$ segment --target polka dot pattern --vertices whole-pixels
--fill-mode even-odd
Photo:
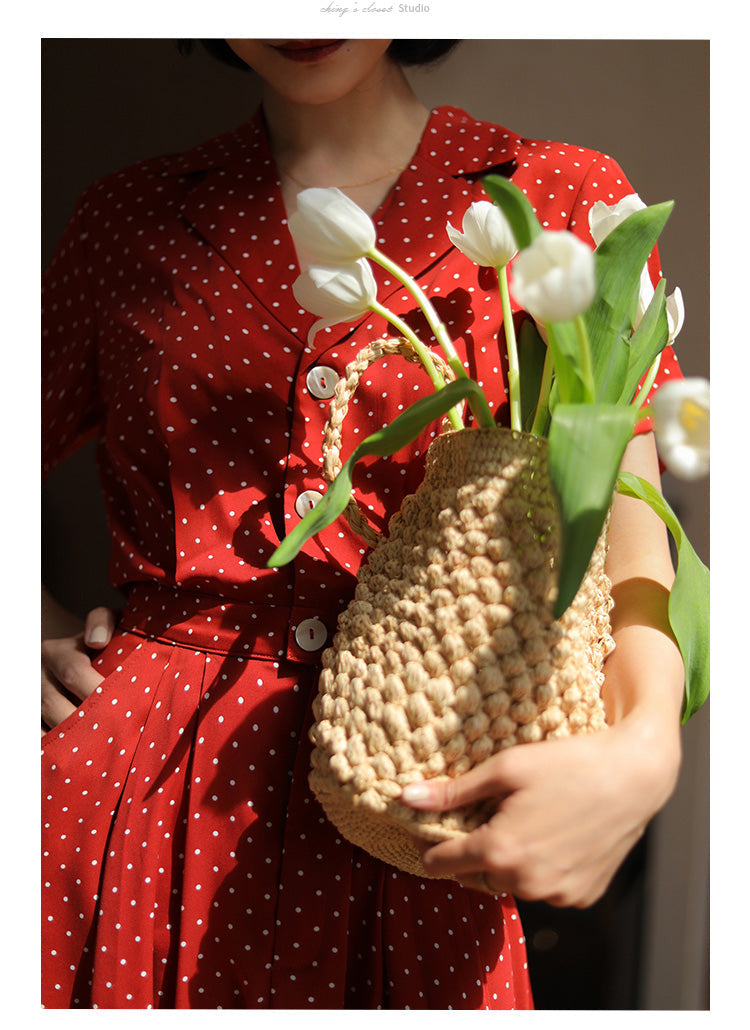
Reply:
[[[44,357],[45,469],[95,434],[112,536],[111,578],[130,598],[117,637],[97,661],[104,685],[44,741],[43,1001],[48,1007],[530,1008],[522,930],[511,898],[491,899],[444,881],[424,882],[384,866],[339,838],[309,794],[307,726],[321,649],[353,587],[366,547],[341,521],[310,542],[292,567],[269,571],[265,562],[287,528],[297,522],[300,495],[323,491],[320,448],[328,404],[319,387],[321,377],[337,377],[365,342],[391,333],[381,318],[369,316],[318,335],[314,351],[305,345],[313,317],[299,309],[290,290],[298,269],[262,118],[176,157],[157,158],[107,177],[84,193],[45,276]],[[528,140],[452,108],[435,109],[411,163],[375,217],[380,248],[408,267],[435,304],[473,375],[483,384],[500,421],[508,414],[497,282],[449,246],[444,223],[459,224],[467,205],[483,196],[479,175],[500,169],[527,192],[544,224],[588,236],[587,208],[598,199],[613,203],[632,189],[614,160],[578,147]],[[391,356],[364,375],[343,436],[345,450],[428,390],[423,372]],[[363,463],[355,481],[358,497],[380,530],[421,477],[421,460],[436,429],[417,438],[412,454]],[[378,268],[381,299],[436,346],[410,296]],[[670,352],[657,380],[679,373]]]

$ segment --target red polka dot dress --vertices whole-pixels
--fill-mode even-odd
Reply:
[[[310,706],[322,652],[352,591],[367,548],[341,519],[308,544],[293,565],[269,571],[266,561],[286,531],[322,492],[321,440],[333,386],[361,346],[392,331],[375,315],[327,330],[306,346],[314,317],[298,307],[291,290],[298,268],[261,113],[249,124],[181,155],[152,160],[107,177],[84,193],[45,276],[44,357],[45,466],[49,468],[95,434],[112,538],[111,579],[128,597],[115,637],[95,663],[105,681],[74,713],[43,739],[42,1004],[59,1008],[345,1008],[496,1009],[532,1007],[522,931],[512,897],[488,897],[448,881],[422,880],[382,864],[339,837],[308,790]],[[451,247],[444,229],[484,194],[478,178],[491,169],[509,176],[529,194],[543,223],[588,237],[588,207],[598,199],[612,203],[632,190],[614,160],[578,147],[526,140],[450,107],[433,111],[414,158],[375,217],[380,248],[411,271],[433,302],[501,421],[507,413],[497,282]],[[394,355],[364,374],[344,431],[345,450],[430,389],[422,371]],[[434,428],[392,459],[365,462],[355,484],[358,497],[380,530],[416,484]],[[436,346],[410,296],[378,268],[379,298]],[[658,380],[679,373],[669,351]]]

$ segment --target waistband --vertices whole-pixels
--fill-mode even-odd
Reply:
[[[213,653],[319,665],[324,648],[331,645],[336,627],[337,612],[322,612],[319,608],[238,602],[229,599],[150,583],[132,585],[128,590],[127,604],[119,620],[119,628],[157,640]]]

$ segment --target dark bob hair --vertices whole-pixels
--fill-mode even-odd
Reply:
[[[403,40],[393,40],[387,52],[400,66],[416,66],[427,65],[448,54],[460,41],[456,40],[430,40],[407,39]],[[248,71],[248,65],[239,58],[224,39],[202,39],[198,41],[211,56],[228,66]],[[195,40],[189,39],[178,39],[178,48],[181,54],[188,54],[192,51]]]

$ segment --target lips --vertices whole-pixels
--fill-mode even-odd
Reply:
[[[269,40],[268,44],[278,53],[286,59],[299,62],[309,62],[321,60],[336,52],[344,44],[345,40],[337,39],[329,39],[319,40]]]

